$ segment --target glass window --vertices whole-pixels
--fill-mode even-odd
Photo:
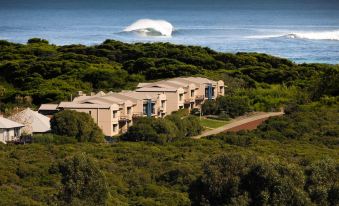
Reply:
[[[131,114],[131,107],[127,107],[127,114]]]
[[[143,114],[146,115],[147,115],[147,104],[143,104]]]
[[[183,94],[179,94],[179,101],[182,101],[183,97]]]
[[[194,95],[194,92],[196,91],[192,90],[191,91],[191,97],[195,96]]]
[[[116,132],[117,130],[117,124],[113,124],[113,132]]]
[[[152,114],[155,114],[155,103],[152,103]]]
[[[113,111],[113,118],[116,118],[117,114],[117,111]]]

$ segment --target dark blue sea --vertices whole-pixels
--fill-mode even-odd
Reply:
[[[298,63],[313,62],[339,64],[339,1],[333,0],[326,0],[320,1],[314,0],[286,1],[250,0],[227,1],[179,0],[166,1],[156,0],[123,1],[93,0],[50,0],[0,0],[0,39],[21,43],[25,43],[29,38],[36,37],[44,38],[57,45],[76,44],[94,45],[102,42],[107,39],[114,39],[126,42],[169,42],[178,44],[206,46],[218,51],[231,52],[260,52],[288,58]],[[139,32],[126,32],[126,28],[139,19],[164,20],[173,26],[173,31],[170,36],[145,35]],[[145,29],[164,30],[163,22],[158,22],[150,26],[145,24]],[[144,22],[142,21],[136,26],[142,27]]]

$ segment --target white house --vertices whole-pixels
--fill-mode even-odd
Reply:
[[[2,142],[6,144],[8,142],[15,141],[19,140],[19,139],[21,135],[21,131],[24,126],[22,124],[12,121],[1,116],[0,117],[0,142]]]
[[[26,134],[41,133],[45,133],[50,131],[51,129],[50,122],[50,118],[30,109],[31,108],[28,108],[16,114],[9,117],[10,120],[23,124],[25,126],[22,130],[22,132]]]

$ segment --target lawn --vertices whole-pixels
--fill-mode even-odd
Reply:
[[[217,120],[204,118],[200,120],[201,125],[205,128],[217,128],[222,126],[228,123],[228,121]]]

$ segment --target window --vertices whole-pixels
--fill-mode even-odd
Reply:
[[[205,88],[205,97],[206,97],[210,96],[208,95],[209,93],[208,88],[209,87]]]
[[[90,116],[92,114],[90,110],[89,112]]]
[[[117,111],[113,111],[113,118],[116,118],[117,114]]]
[[[161,103],[161,108],[164,108],[165,106],[165,100],[162,100]]]
[[[194,92],[196,91],[192,90],[191,91],[191,97],[194,97]]]
[[[216,96],[215,95],[215,87],[213,87],[212,90],[212,97]]]
[[[146,115],[147,115],[147,104],[143,104],[143,114]]]
[[[20,129],[19,128],[15,128],[14,131],[14,136],[16,137],[20,136]]]
[[[151,108],[152,106],[152,114],[155,114],[155,103],[152,103]]]
[[[179,106],[179,109],[183,109],[185,107],[183,106]]]
[[[113,124],[113,132],[116,132],[117,130],[117,124]]]
[[[131,114],[131,107],[127,107],[127,113],[128,115]]]
[[[179,94],[179,101],[182,101],[183,99],[183,94]]]

